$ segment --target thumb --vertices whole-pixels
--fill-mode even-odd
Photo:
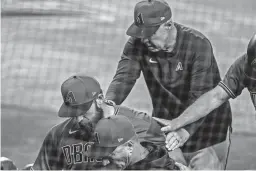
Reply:
[[[168,126],[162,127],[161,130],[163,132],[169,132],[174,131],[170,125]]]
[[[175,165],[179,167],[180,170],[188,170],[190,169],[186,166],[180,163],[176,162],[175,161]]]

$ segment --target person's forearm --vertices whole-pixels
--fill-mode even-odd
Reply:
[[[106,99],[114,101],[116,105],[120,105],[126,98],[130,92],[136,81],[133,80],[129,82],[125,81],[114,80],[110,85],[106,94]]]
[[[195,122],[201,118],[205,117],[208,114],[212,111],[217,108],[227,100],[226,95],[225,97],[221,96],[220,88],[218,87],[217,87],[212,90],[204,94],[200,97],[191,105],[177,118],[173,120],[172,121],[172,122],[175,126],[176,129],[178,129],[194,122]]]

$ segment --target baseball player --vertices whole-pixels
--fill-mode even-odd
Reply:
[[[242,93],[243,89],[247,88],[250,93],[252,102],[256,110],[256,34],[254,34],[250,40],[247,49],[247,53],[238,58],[231,66],[227,72],[223,80],[219,82],[218,86],[203,95],[189,107],[177,118],[171,121],[163,120],[156,118],[159,122],[169,126],[162,128],[163,131],[172,131],[191,123],[205,116],[231,98],[235,98]]]
[[[134,127],[130,119],[122,115],[114,115],[107,118],[101,119],[97,124],[95,129],[95,133],[97,133],[99,143],[96,143],[91,146],[87,152],[88,156],[96,158],[102,158],[102,163],[97,167],[105,170],[113,169],[130,170],[149,170],[161,169],[172,170],[189,169],[183,165],[178,164],[179,168],[176,162],[168,156],[168,151],[162,146],[157,146],[149,142],[141,142],[139,139],[138,134],[136,134]]]
[[[83,75],[76,75],[67,79],[61,86],[61,91],[64,101],[58,113],[59,117],[70,117],[67,120],[53,127],[47,135],[44,141],[32,168],[35,170],[77,170],[81,169],[85,170],[92,169],[96,169],[98,165],[101,165],[102,159],[97,158],[97,159],[89,157],[85,154],[89,147],[96,142],[98,142],[97,134],[94,133],[94,129],[100,119],[115,115],[123,115],[129,117],[134,126],[134,129],[139,138],[140,142],[149,142],[157,146],[164,146],[165,141],[165,137],[161,130],[160,125],[145,113],[135,111],[124,107],[118,106],[114,107],[112,103],[104,99],[99,83],[94,78]],[[171,156],[174,160],[180,163],[186,163],[181,152],[174,151]]]
[[[101,116],[102,111],[98,109],[96,105],[94,105],[96,99],[101,92],[100,86],[97,86],[98,82],[91,79],[94,78],[87,77],[73,76],[68,79],[63,83],[61,87],[61,91],[63,98],[64,103],[62,105],[58,113],[59,117],[64,117],[68,115],[73,115],[63,122],[53,127],[49,132],[45,138],[38,155],[33,165],[33,170],[79,170],[81,169],[86,170],[93,169],[93,165],[101,161],[90,158],[84,155],[84,152],[87,151],[89,145],[93,143],[92,139],[93,135],[92,133],[93,123],[93,119],[89,120],[92,122],[87,122],[87,116],[89,119],[93,112],[99,114],[95,116]],[[91,93],[89,94],[82,93],[84,88],[84,82],[87,82],[86,86],[90,87]],[[94,84],[89,84],[92,82]]]

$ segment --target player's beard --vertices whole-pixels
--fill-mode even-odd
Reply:
[[[94,139],[94,131],[95,127],[99,120],[103,118],[103,110],[97,106],[96,102],[94,102],[95,104],[95,111],[96,111],[91,117],[87,118],[86,116],[86,114],[84,119],[75,125],[76,129],[80,130],[75,135],[77,139],[80,139],[84,141],[93,141]]]

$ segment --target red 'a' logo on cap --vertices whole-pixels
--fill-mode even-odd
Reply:
[[[139,14],[136,19],[137,24],[141,25],[145,23],[144,22],[143,18],[142,13],[139,13]]]
[[[69,91],[67,94],[66,99],[65,97],[65,102],[69,104],[74,104],[72,103],[76,102],[75,96],[74,95],[72,91]]]

